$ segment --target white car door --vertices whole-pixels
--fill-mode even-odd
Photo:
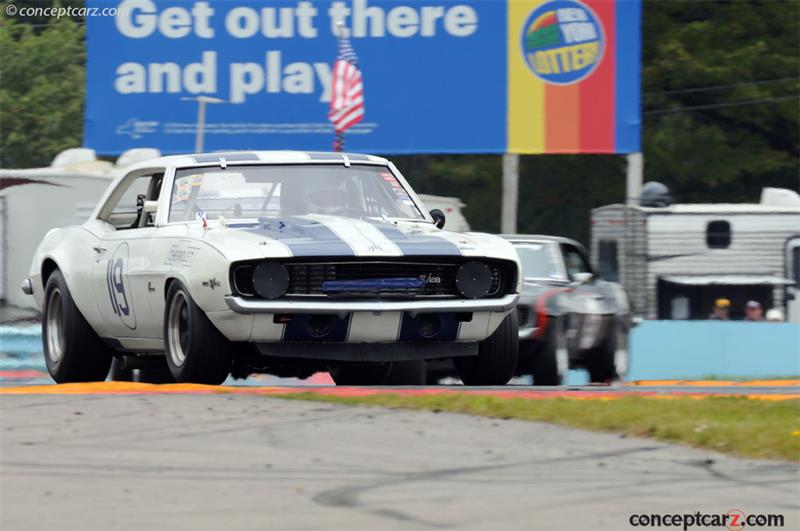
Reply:
[[[152,237],[157,229],[149,220],[139,222],[136,200],[141,196],[147,200],[156,198],[160,184],[161,175],[136,177],[113,207],[107,219],[100,221],[101,232],[99,244],[93,250],[95,255],[92,275],[95,298],[99,313],[103,316],[103,337],[153,339],[162,338],[161,316],[153,315],[149,299],[157,294],[152,274],[153,268],[150,261],[149,248]]]

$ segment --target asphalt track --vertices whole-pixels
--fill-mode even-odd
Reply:
[[[315,387],[239,387],[222,389],[197,386],[110,383],[8,388],[0,390],[0,530],[191,530],[288,529],[380,530],[385,529],[634,529],[628,522],[633,513],[725,513],[732,509],[749,513],[778,513],[785,516],[785,529],[800,529],[800,466],[783,462],[745,460],[653,441],[530,422],[492,419],[442,413],[401,411],[286,400],[271,395],[302,391],[347,394],[371,393],[378,389]],[[509,393],[532,398],[558,395],[605,399],[609,394],[638,393],[746,394],[766,400],[798,395],[797,381],[778,386],[765,383],[692,386],[673,383],[668,386],[639,386],[546,390],[527,388],[482,389],[470,392]],[[453,392],[442,387],[404,390],[400,392]]]

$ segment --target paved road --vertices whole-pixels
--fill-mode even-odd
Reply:
[[[547,529],[627,529],[630,513],[691,512],[723,513],[735,507],[749,513],[774,512],[785,514],[787,530],[800,525],[800,467],[786,463],[742,460],[651,441],[540,424],[428,412],[408,412],[297,401],[249,395],[179,395],[87,396],[1,395],[0,528],[5,531],[39,530],[92,531],[295,529],[374,530],[447,528],[484,530]]]

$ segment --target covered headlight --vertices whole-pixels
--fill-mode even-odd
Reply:
[[[276,262],[262,262],[253,269],[252,280],[254,289],[259,296],[266,299],[277,299],[285,294],[289,285],[289,275],[287,269],[283,264]]]
[[[460,266],[456,274],[456,285],[459,291],[464,298],[475,299],[486,296],[490,292],[492,285],[492,272],[490,267],[482,262],[470,261]]]

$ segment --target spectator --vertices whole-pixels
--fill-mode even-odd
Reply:
[[[780,309],[776,308],[772,308],[766,312],[766,321],[771,322],[784,322],[784,317],[783,313]]]
[[[763,309],[760,303],[756,301],[752,300],[746,303],[745,308],[745,321],[764,321],[764,314]]]
[[[709,316],[709,319],[714,320],[729,320],[730,300],[725,298],[719,298],[715,300],[712,312]]]

